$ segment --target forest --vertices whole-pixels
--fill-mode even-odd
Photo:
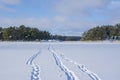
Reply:
[[[22,25],[18,27],[13,27],[11,26],[7,28],[4,28],[0,27],[0,40],[5,41],[17,41],[15,40],[28,41],[41,40],[45,39],[43,40],[47,40],[51,38],[51,34],[47,31],[42,31],[36,28],[27,27],[24,25]]]
[[[88,40],[94,41],[97,40],[120,40],[120,24],[115,24],[117,25],[107,25],[99,26],[92,28],[87,31],[83,33],[81,40],[85,41]]]
[[[52,35],[50,32],[37,29],[37,28],[26,27],[25,25],[20,25],[22,26],[16,27],[12,26],[5,28],[0,27],[0,41],[48,41],[52,40],[55,41],[53,40],[62,41],[79,41],[81,37],[79,36],[68,36],[56,35]]]
[[[89,41],[104,40],[120,40],[120,24],[115,24],[117,25],[105,25],[94,27],[86,31],[81,35],[79,36],[70,36],[56,35],[52,35],[50,32],[46,31],[40,30],[37,28],[31,27],[27,27],[24,25],[20,25],[22,26],[16,27],[12,26],[5,28],[0,27],[0,41],[34,41],[49,40],[67,41],[86,41],[91,40]]]

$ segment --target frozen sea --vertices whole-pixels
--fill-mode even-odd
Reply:
[[[0,42],[0,80],[119,80],[120,78],[120,43],[102,42]]]

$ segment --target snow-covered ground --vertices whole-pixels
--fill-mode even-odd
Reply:
[[[85,42],[0,42],[0,80],[119,80],[120,78],[120,72],[119,67],[120,69],[120,62],[119,64],[120,58],[120,45],[119,43],[101,42],[94,42],[89,43]]]

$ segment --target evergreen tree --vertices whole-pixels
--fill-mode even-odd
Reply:
[[[117,40],[119,38],[120,34],[120,24],[116,24],[115,26],[109,25],[98,26],[88,30],[89,31],[84,32],[82,36],[82,39],[80,40],[106,40],[107,39],[108,40],[112,38],[113,36],[117,36],[116,37]],[[115,37],[114,37],[114,38],[115,38]]]
[[[27,27],[24,25],[22,25],[18,27],[13,27],[11,26],[7,28],[2,28],[4,29],[0,28],[0,33],[1,31],[0,35],[0,39],[3,37],[4,40],[13,40],[11,41],[16,40],[30,41],[37,40],[46,40],[50,39],[51,36],[49,32],[47,31],[41,31],[36,28]]]

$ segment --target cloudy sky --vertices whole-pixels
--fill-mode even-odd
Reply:
[[[81,35],[81,33],[89,29],[98,25],[114,24],[119,23],[120,23],[120,0],[0,0],[0,26],[8,27],[9,26],[18,26],[23,24],[27,26],[36,27],[43,30],[47,30],[51,32],[53,34],[72,35]]]

